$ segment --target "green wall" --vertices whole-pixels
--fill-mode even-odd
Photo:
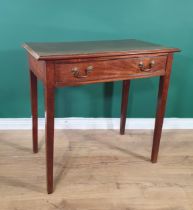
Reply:
[[[182,52],[176,55],[175,58],[168,101],[167,113],[167,117],[193,117],[193,10],[193,0],[187,0],[106,0],[101,1],[93,0],[59,0],[55,1],[51,0],[8,0],[4,1],[0,0],[0,92],[0,117],[30,117],[29,79],[27,61],[25,51],[21,48],[22,42],[33,41],[69,41],[92,40],[118,39],[135,38],[171,46],[181,48]],[[63,88],[56,91],[56,117],[119,117],[120,111],[121,82]],[[128,116],[133,117],[153,117],[156,105],[155,100],[157,96],[158,79],[134,80],[132,83]],[[43,116],[44,111],[43,90],[41,82],[39,85],[39,106],[40,116]]]

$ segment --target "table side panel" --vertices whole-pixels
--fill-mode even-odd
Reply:
[[[45,81],[45,76],[46,66],[46,62],[44,61],[40,61],[36,60],[33,56],[29,55],[28,57],[29,61],[29,66],[30,70],[34,72],[34,73],[37,77],[39,79],[43,81],[44,83]]]

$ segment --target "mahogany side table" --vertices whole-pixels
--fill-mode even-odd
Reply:
[[[123,135],[125,131],[126,115],[130,83],[130,79],[145,78],[160,76],[158,99],[152,150],[151,159],[152,163],[156,163],[157,161],[161,135],[164,116],[167,97],[171,70],[172,67],[173,53],[181,51],[176,48],[172,48],[136,40],[132,39],[128,40],[100,41],[60,43],[26,43],[22,46],[28,51],[31,92],[31,103],[33,127],[33,149],[34,153],[38,153],[38,122],[37,99],[37,78],[43,82],[45,93],[45,115],[46,121],[45,126],[46,154],[47,190],[48,194],[53,192],[53,171],[54,137],[54,91],[57,87],[81,85],[102,82],[109,82],[121,80],[123,81],[121,112],[120,134]]]

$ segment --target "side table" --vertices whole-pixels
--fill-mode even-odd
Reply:
[[[126,116],[130,82],[131,79],[148,78],[158,76],[160,77],[157,109],[155,125],[151,158],[152,163],[156,163],[157,161],[163,122],[171,72],[173,56],[174,53],[180,51],[179,49],[162,46],[132,39],[127,40],[101,41],[60,43],[27,43],[22,46],[28,51],[31,92],[31,101],[33,128],[33,149],[34,153],[38,153],[38,126],[37,95],[37,79],[40,79],[43,83],[45,91],[45,116],[46,122],[45,126],[46,152],[47,184],[47,193],[53,193],[53,166],[54,144],[54,90],[59,87],[81,85],[102,82],[109,82],[121,80],[123,81],[121,112],[120,134],[124,135],[125,131]]]

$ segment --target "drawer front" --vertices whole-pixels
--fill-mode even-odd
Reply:
[[[58,61],[55,65],[55,80],[56,86],[65,85],[74,85],[96,82],[112,81],[116,80],[120,80],[144,77],[149,77],[163,75],[165,74],[165,69],[167,57],[166,55],[162,56],[150,56],[133,58],[105,59],[86,60],[62,61]]]

